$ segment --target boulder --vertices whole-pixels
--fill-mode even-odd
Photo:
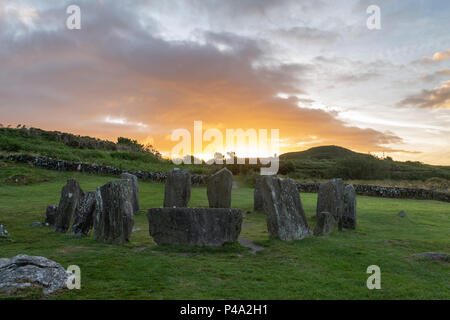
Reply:
[[[223,168],[208,178],[207,187],[207,195],[209,203],[209,208],[231,208],[231,192],[233,183],[232,178],[233,175],[231,171],[226,168]]]
[[[164,207],[187,207],[188,203],[190,199],[191,185],[191,176],[188,170],[175,170],[168,173],[165,186],[164,203]]]
[[[79,202],[75,214],[74,223],[71,229],[71,236],[74,237],[88,236],[93,226],[93,217],[95,212],[96,206],[96,191],[91,191],[86,193],[83,198]]]
[[[255,180],[254,197],[254,209],[252,209],[256,212],[263,212],[264,208],[264,205],[261,190],[261,182],[262,176],[257,176]]]
[[[344,191],[344,208],[340,223],[341,228],[350,229],[355,229],[357,224],[356,215],[356,194],[353,185],[350,184],[345,186]]]
[[[134,222],[133,205],[132,207],[133,191],[132,184],[129,180],[123,179],[108,182],[97,189],[95,193],[96,199],[94,218],[94,240],[110,243],[124,243],[130,241]]]
[[[261,189],[269,236],[271,238],[277,238],[283,240],[299,240],[311,236],[312,233],[308,224],[299,193],[296,186],[295,182],[289,179],[283,179],[272,176],[263,176],[261,183]]]
[[[342,179],[334,179],[320,185],[317,200],[316,215],[321,212],[325,211],[331,213],[337,222],[339,222],[344,210],[344,184]]]
[[[153,208],[148,210],[149,232],[157,244],[167,244],[189,246],[220,246],[227,243],[236,241],[241,231],[242,219],[242,213],[239,209],[217,208]]]
[[[399,211],[397,215],[401,217],[407,217],[408,216],[406,212],[404,210],[400,210],[402,211]]]
[[[69,228],[72,221],[73,216],[75,212],[79,201],[84,195],[84,194],[77,180],[75,179],[68,179],[66,185],[62,188],[61,197],[54,226],[54,231],[57,232],[66,233]]]
[[[5,238],[10,237],[9,233],[8,232],[1,223],[0,226],[0,239],[1,237]]]
[[[139,190],[138,179],[135,175],[128,173],[122,173],[121,175],[121,179],[126,179],[131,181],[133,189],[133,203],[132,201],[133,208],[133,212],[136,213],[138,212],[140,208],[139,201]]]
[[[66,287],[66,282],[70,275],[61,265],[44,257],[36,256],[31,256],[20,254],[10,259],[4,258],[0,258],[0,291],[6,291],[7,294],[11,294],[18,289],[24,289],[38,287],[43,288],[43,294],[50,294],[58,290]]]
[[[329,212],[323,211],[318,214],[316,218],[317,218],[317,222],[316,225],[314,229],[314,235],[317,236],[325,235],[331,233],[334,229],[336,225],[336,222],[334,218]]]
[[[48,226],[54,226],[58,212],[58,206],[54,204],[55,205],[48,205],[46,211],[46,215],[45,224]]]

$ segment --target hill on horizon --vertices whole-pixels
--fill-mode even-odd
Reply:
[[[323,146],[313,147],[303,151],[290,152],[280,155],[280,159],[283,160],[335,160],[349,158],[357,157],[364,158],[369,158],[374,156],[367,154],[359,153],[346,148],[334,145],[329,145],[327,146]]]

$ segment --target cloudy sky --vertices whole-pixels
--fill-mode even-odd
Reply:
[[[154,144],[161,152],[168,152],[176,143],[170,140],[171,131],[180,127],[193,131],[193,120],[202,120],[204,128],[280,129],[281,152],[301,150],[320,145],[338,145],[362,152],[388,155],[396,159],[450,165],[450,0],[343,0],[184,0],[82,1],[0,0],[0,124],[18,124],[93,136],[114,140],[119,136],[126,136]],[[81,30],[68,30],[66,9],[71,3],[81,7]],[[381,30],[369,30],[366,25],[368,5],[378,5],[381,10]]]

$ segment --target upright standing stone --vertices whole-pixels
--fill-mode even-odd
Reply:
[[[351,229],[355,229],[357,224],[356,217],[356,194],[353,185],[350,184],[345,186],[344,193],[344,206],[343,215],[341,219],[341,228]]]
[[[226,168],[224,168],[209,177],[207,183],[207,194],[210,208],[231,208],[231,193],[233,181],[232,180],[232,175],[231,171]]]
[[[344,210],[344,184],[342,179],[334,179],[320,185],[317,199],[316,216],[320,213],[325,211],[330,213],[334,217],[336,222],[339,222]]]
[[[188,170],[175,170],[168,173],[165,188],[164,203],[164,207],[187,207],[188,203],[190,199],[191,185],[191,176]]]
[[[96,191],[89,191],[79,202],[75,214],[74,223],[71,229],[71,236],[74,237],[88,236],[93,226],[93,217],[95,212],[96,206]]]
[[[54,226],[58,212],[58,206],[56,205],[48,205],[46,211],[46,215],[45,224],[49,226]]]
[[[100,241],[111,243],[124,243],[130,240],[134,223],[134,218],[132,202],[133,194],[132,183],[128,180],[123,179],[109,182],[98,188],[96,192],[96,208],[94,216],[94,239]]]
[[[314,235],[316,236],[325,235],[330,233],[334,230],[336,223],[336,222],[333,216],[328,212],[324,211],[325,212],[320,212],[317,216],[317,221],[316,225],[314,229]]]
[[[133,204],[132,202],[133,207],[133,211],[134,213],[138,212],[140,208],[139,201],[139,190],[138,179],[135,175],[128,173],[122,173],[121,175],[121,179],[126,179],[131,181],[132,182],[133,192]]]
[[[262,196],[261,187],[262,176],[257,176],[255,180],[254,197],[254,211],[257,212],[262,212],[264,209],[264,204]]]
[[[299,240],[311,236],[312,234],[308,224],[299,193],[296,185],[291,179],[281,179],[274,176],[266,176],[262,178],[261,187],[264,204],[264,210],[266,214],[266,218],[269,236],[271,238],[278,238],[282,240]]]
[[[77,180],[75,179],[69,179],[66,184],[63,188],[61,194],[61,198],[59,203],[57,215],[55,220],[54,231],[57,232],[66,233],[69,228],[72,221],[73,216],[75,212],[79,201],[84,195],[84,194]]]

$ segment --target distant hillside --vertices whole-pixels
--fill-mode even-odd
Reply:
[[[413,180],[426,180],[432,178],[450,179],[450,166],[436,166],[425,164],[419,162],[405,161],[407,162],[394,161],[390,158],[380,159],[372,155],[360,153],[338,146],[320,146],[303,151],[286,153],[280,156],[280,173],[290,177],[300,179],[311,178],[326,179],[336,177],[340,177],[344,179],[357,179],[372,180],[376,179]]]

